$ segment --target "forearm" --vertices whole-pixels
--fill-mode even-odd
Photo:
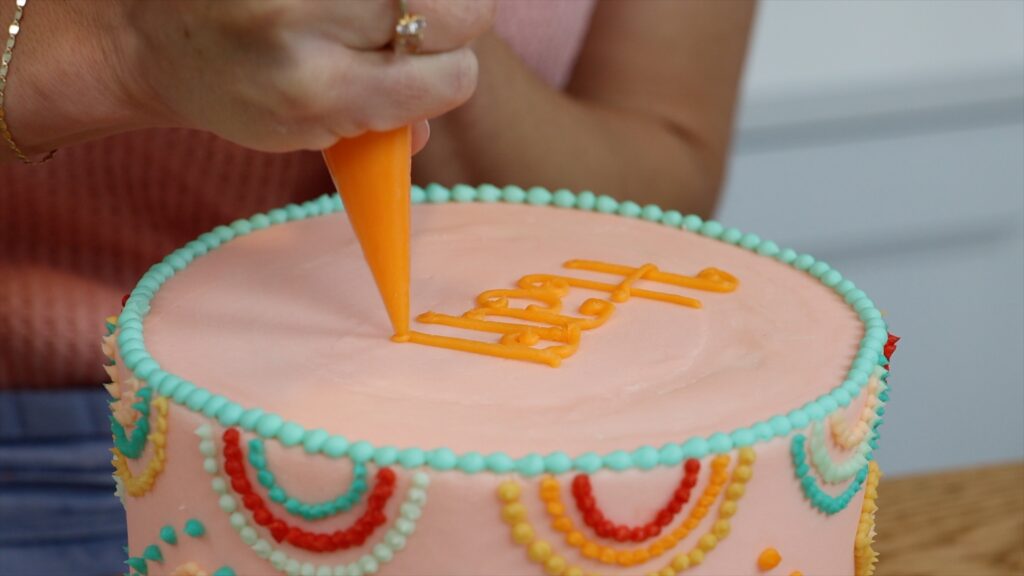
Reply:
[[[156,117],[128,80],[133,77],[125,67],[134,60],[128,53],[134,48],[121,3],[113,0],[90,2],[78,0],[30,0],[26,8],[7,78],[5,107],[7,122],[19,147],[30,156],[106,135],[156,124]],[[5,36],[14,12],[15,0],[0,0],[0,30]],[[5,143],[0,149],[0,161],[15,159]]]
[[[414,163],[417,182],[489,182],[499,184],[541,185],[551,188],[587,189],[642,203],[656,203],[664,207],[705,214],[713,209],[721,179],[723,157],[678,127],[654,115],[609,107],[578,99],[551,88],[538,79],[500,39],[490,36],[480,42],[481,75],[476,94],[465,106],[432,122],[431,142]]]

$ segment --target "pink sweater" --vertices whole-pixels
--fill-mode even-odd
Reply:
[[[118,312],[121,296],[129,291],[141,274],[167,253],[214,226],[294,201],[306,200],[334,189],[317,153],[269,155],[246,150],[206,133],[168,129],[133,132],[65,149],[48,165],[28,167],[9,162],[0,164],[0,389],[84,386],[96,385],[104,377],[99,342],[104,316]],[[495,29],[539,76],[556,88],[565,86],[585,34],[594,0],[502,0]]]

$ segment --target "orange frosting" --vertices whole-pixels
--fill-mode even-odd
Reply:
[[[597,328],[604,324],[615,310],[615,303],[624,303],[632,297],[642,298],[694,308],[701,308],[701,301],[691,297],[635,287],[639,281],[656,282],[675,286],[720,293],[736,290],[739,281],[727,272],[713,268],[704,269],[694,277],[662,272],[653,263],[635,267],[585,260],[570,260],[563,265],[568,269],[611,274],[623,277],[617,284],[561,275],[532,274],[521,277],[515,289],[496,289],[483,292],[477,298],[477,306],[459,316],[427,311],[416,318],[419,322],[477,331],[501,334],[498,343],[412,331],[403,341],[511,359],[530,361],[558,367],[563,359],[573,355],[579,348],[581,332]],[[563,299],[573,287],[607,293],[607,299],[587,298],[578,309],[579,316],[562,314]],[[521,307],[509,306],[512,299],[533,302]],[[547,347],[537,347],[542,340],[557,343]],[[489,318],[511,319],[515,321],[493,320]]]
[[[346,212],[362,248],[365,259],[372,273],[391,322],[397,340],[405,339],[409,330],[409,285],[410,281],[409,234],[411,151],[411,134],[408,126],[379,134],[372,132],[353,139],[345,139],[323,152],[329,171],[342,197]]]

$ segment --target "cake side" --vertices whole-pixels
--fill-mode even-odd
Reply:
[[[130,419],[131,402],[114,402],[126,422],[121,433],[127,453],[118,466],[122,482],[134,487],[128,506],[135,563],[149,550],[145,535],[161,532],[163,519],[180,525],[192,511],[205,518],[208,537],[181,548],[158,544],[167,564],[148,562],[150,573],[167,573],[178,560],[214,571],[217,559],[231,559],[230,571],[261,574],[276,567],[286,573],[540,573],[691,571],[696,574],[752,573],[772,562],[774,548],[782,558],[775,572],[863,573],[871,553],[862,546],[855,567],[851,543],[857,533],[868,534],[860,503],[863,485],[871,485],[870,454],[885,397],[884,324],[873,305],[837,273],[813,261],[717,226],[719,233],[758,254],[798,264],[848,300],[863,322],[860,351],[848,358],[848,381],[839,373],[792,411],[758,415],[746,425],[652,445],[568,452],[556,448],[547,453],[485,452],[444,446],[396,447],[346,439],[333,430],[312,430],[262,409],[244,409],[234,398],[181,379],[149,357],[138,318],[149,312],[149,301],[166,280],[197,257],[177,252],[142,281],[126,305],[118,335],[106,343],[116,360],[114,391],[148,390],[135,405],[145,418]],[[273,223],[337,210],[335,200],[326,199],[237,223],[198,240],[207,251],[229,238]],[[592,492],[617,528],[649,526],[665,509],[678,508],[654,535],[611,533],[577,497],[579,478],[592,479]],[[715,234],[716,224],[623,203],[619,210]],[[393,476],[390,492],[375,484],[343,511],[338,506],[339,488],[358,486],[361,474]],[[127,443],[144,421],[165,434],[139,447]],[[352,544],[351,521],[371,517],[376,525],[357,546]],[[322,507],[304,508],[286,499],[278,504],[273,488],[292,490]],[[258,450],[279,471],[280,483],[267,485]],[[533,190],[524,196],[567,204],[568,192],[545,196]],[[829,553],[814,554],[804,542],[812,537]],[[686,502],[667,502],[689,482]],[[147,466],[155,458],[173,465],[165,471]],[[484,201],[494,192],[484,186],[473,194]],[[518,188],[499,192],[514,202]],[[571,197],[587,209],[587,194]],[[451,558],[466,558],[467,566],[459,567]],[[154,482],[130,482],[125,480],[148,477]],[[776,526],[781,513],[788,528]],[[465,187],[454,192],[468,200]]]

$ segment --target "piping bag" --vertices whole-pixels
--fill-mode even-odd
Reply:
[[[395,341],[407,341],[409,337],[410,229],[411,128],[407,126],[386,132],[371,132],[352,139],[343,139],[322,153],[334,183],[342,198],[344,207],[376,284],[393,328]]]

